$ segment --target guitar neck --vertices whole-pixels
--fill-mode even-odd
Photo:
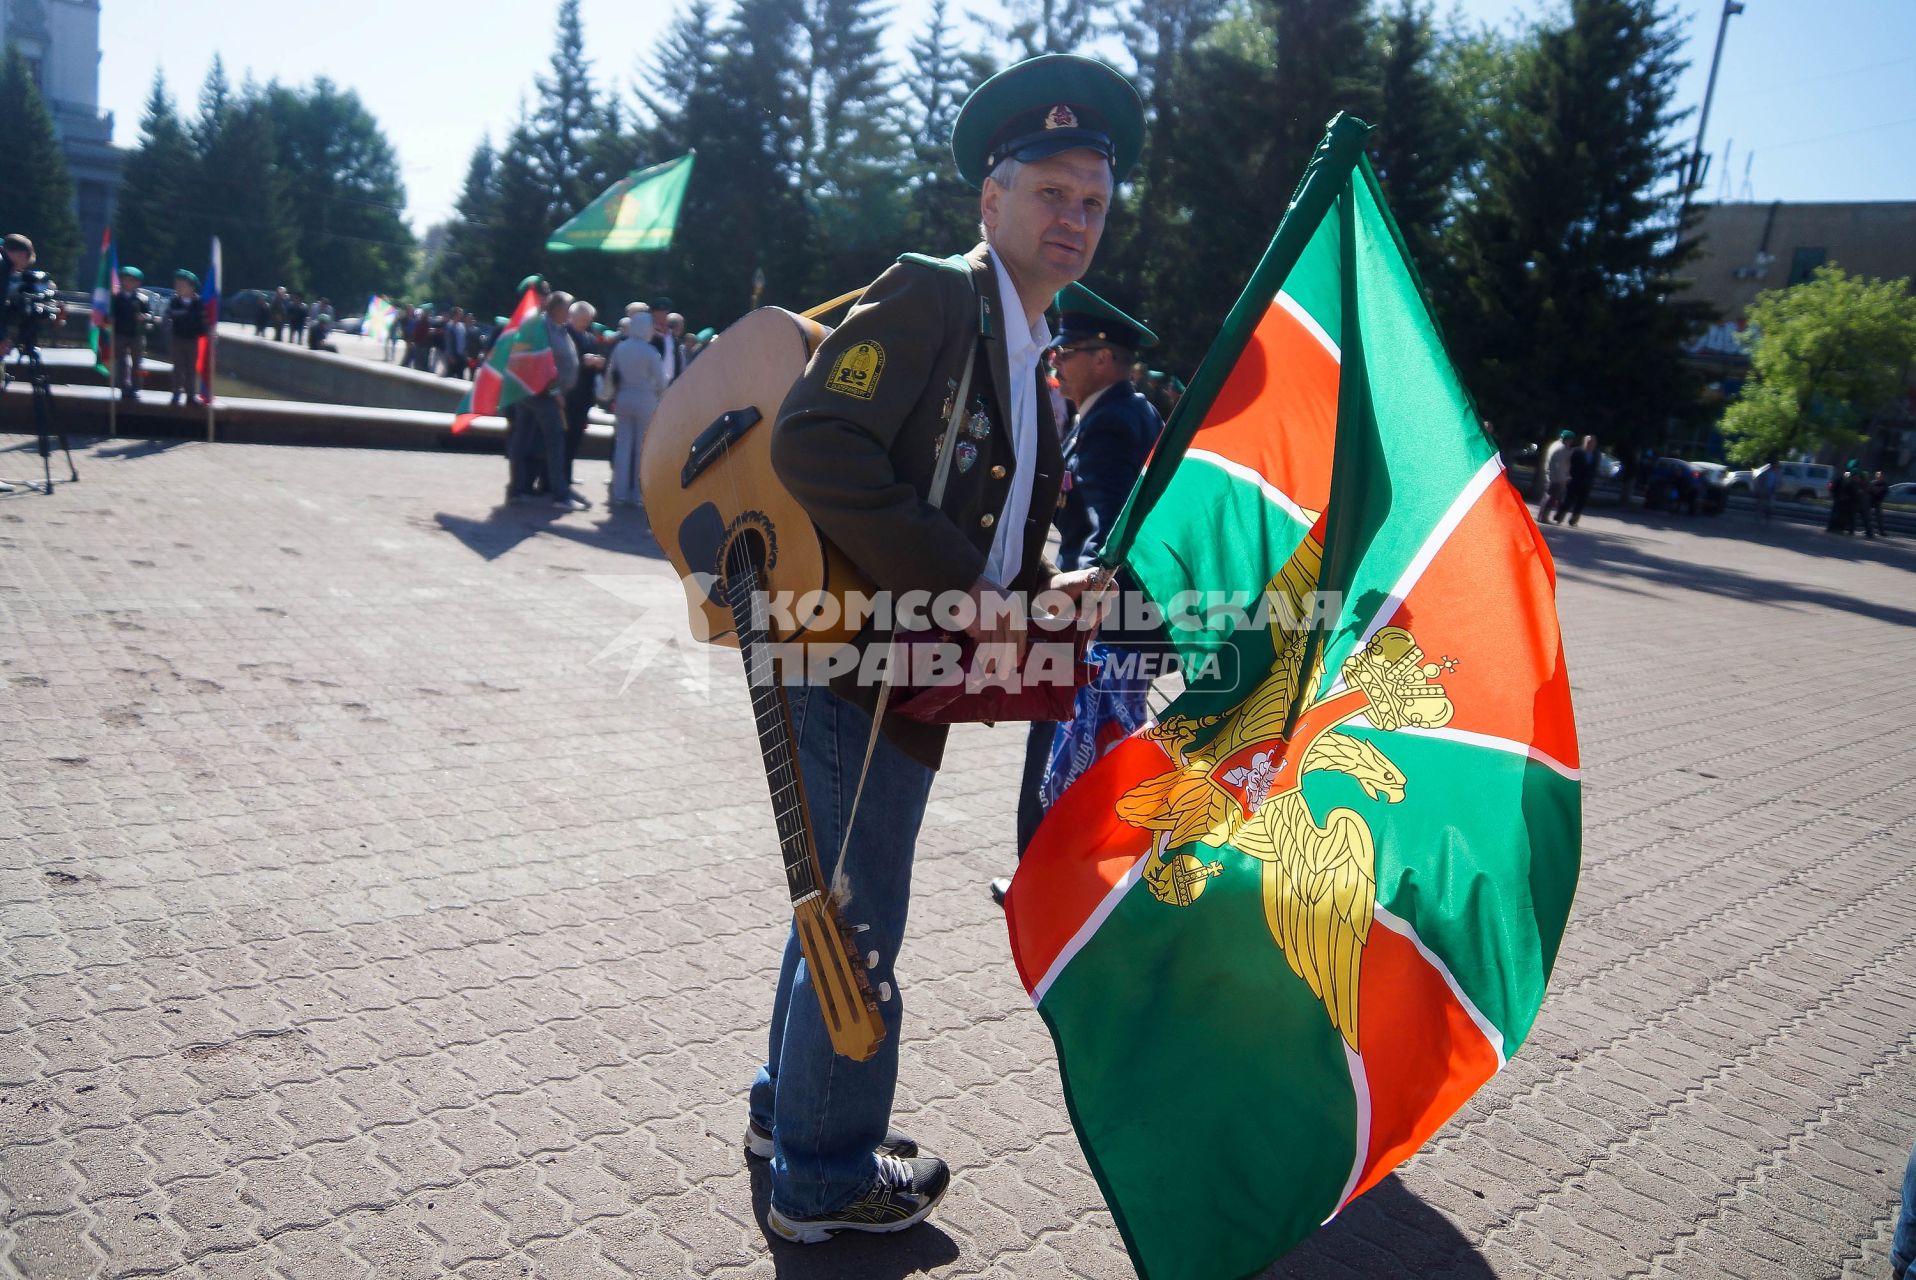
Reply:
[[[788,703],[769,649],[769,636],[756,565],[737,543],[728,558],[724,591],[732,614],[746,667],[753,712],[791,899],[796,905],[823,891],[823,874],[810,828],[796,757]]]

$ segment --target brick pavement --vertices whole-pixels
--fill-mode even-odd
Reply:
[[[620,636],[677,636],[678,593],[640,521],[491,509],[504,480],[497,458],[123,442],[85,451],[80,486],[0,503],[0,1269],[23,1275],[350,1276],[1126,1276],[1126,1260],[1068,1129],[1046,1034],[1019,989],[984,881],[1006,867],[1021,732],[961,730],[928,813],[911,938],[899,961],[910,1005],[898,1121],[952,1161],[957,1185],[931,1225],[887,1241],[847,1240],[808,1250],[766,1243],[762,1185],[736,1147],[787,912],[740,687],[723,655],[678,649],[622,693],[623,657],[593,660]],[[1534,1039],[1425,1152],[1273,1271],[1278,1276],[1883,1276],[1896,1178],[1916,1126],[1916,861],[1911,861],[1913,553],[1793,529],[1596,515],[1575,531],[1552,529],[1587,768],[1586,876]],[[0,451],[0,475],[24,475],[38,459]]]

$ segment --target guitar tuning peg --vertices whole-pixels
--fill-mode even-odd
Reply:
[[[892,988],[890,982],[881,982],[878,989],[878,997],[881,1002],[888,1002],[892,997]]]
[[[875,950],[869,952],[866,958],[866,966],[868,970],[876,968],[879,962],[879,953]]]

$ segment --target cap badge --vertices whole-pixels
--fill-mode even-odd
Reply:
[[[1079,127],[1079,119],[1069,105],[1060,104],[1052,107],[1043,124],[1046,130],[1060,129],[1071,129]]]

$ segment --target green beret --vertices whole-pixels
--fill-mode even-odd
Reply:
[[[516,287],[515,292],[522,296],[528,289],[539,288],[550,291],[544,276],[538,274],[533,274],[522,279]]]
[[[716,336],[717,332],[714,328],[708,327],[700,330],[694,335],[696,340],[702,343],[708,342]]]
[[[144,278],[143,273],[140,269],[134,266],[124,266],[119,269],[119,275],[131,278],[135,280],[143,282]]]
[[[1061,315],[1060,343],[1103,342],[1137,351],[1155,346],[1158,338],[1145,326],[1079,283],[1073,281],[1055,296],[1054,303]]]
[[[1115,182],[1122,182],[1134,166],[1142,149],[1144,122],[1142,103],[1135,89],[1123,76],[1102,62],[1072,54],[1046,54],[1013,65],[986,80],[965,101],[954,124],[951,146],[959,175],[976,188],[1004,158],[1033,161],[1078,148],[1094,150],[1111,162]]]
[[[199,277],[192,271],[183,268],[174,270],[173,276],[176,280],[183,279],[187,281],[196,288],[200,285]]]

